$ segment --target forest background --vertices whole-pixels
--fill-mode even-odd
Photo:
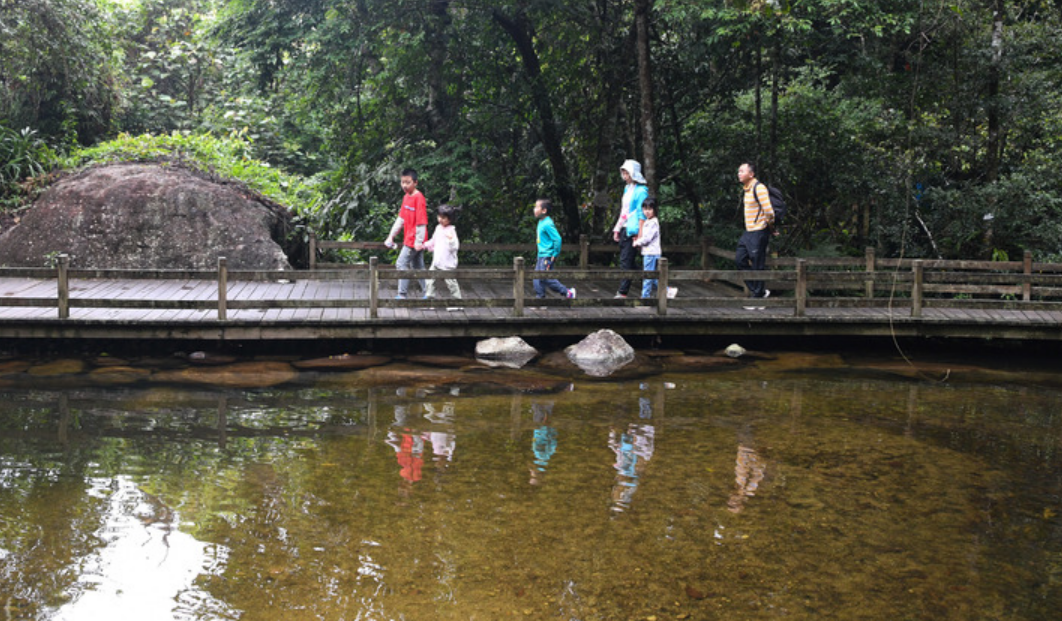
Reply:
[[[0,209],[13,218],[59,171],[93,162],[135,159],[180,159],[237,178],[288,205],[323,239],[381,240],[398,211],[400,169],[415,167],[431,208],[446,201],[464,207],[458,228],[464,241],[526,242],[532,234],[530,206],[540,195],[555,199],[557,221],[569,243],[581,233],[605,241],[623,191],[618,166],[628,157],[639,160],[660,203],[665,243],[689,243],[704,235],[721,247],[732,247],[740,231],[736,169],[745,159],[757,162],[761,179],[784,189],[792,214],[775,250],[797,256],[860,255],[870,245],[882,256],[1005,259],[1030,249],[1038,260],[1062,260],[1062,2],[981,0],[326,0],[0,0]]]

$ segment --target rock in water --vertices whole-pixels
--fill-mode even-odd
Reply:
[[[730,344],[725,350],[726,355],[732,358],[738,358],[746,353],[746,349],[737,344]]]
[[[492,366],[502,366],[514,368],[520,368],[540,353],[518,336],[502,338],[491,338],[477,342],[475,350],[475,358]]]
[[[567,357],[589,375],[603,377],[611,374],[632,361],[635,356],[634,350],[620,335],[609,329],[604,329],[593,333],[578,343],[565,349]]]
[[[22,217],[19,224],[0,235],[0,265],[43,267],[58,253],[69,253],[74,268],[164,269],[215,270],[218,256],[226,256],[230,269],[267,270],[292,268],[287,257],[303,258],[300,236],[290,235],[293,230],[293,215],[286,209],[259,196],[240,185],[208,179],[205,174],[178,167],[149,164],[119,164],[89,168],[54,183]]]

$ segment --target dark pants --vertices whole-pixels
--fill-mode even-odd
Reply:
[[[533,286],[537,298],[545,298],[547,288],[563,296],[567,296],[569,290],[558,280],[554,279],[533,279]],[[550,257],[537,257],[535,272],[548,271],[552,269],[553,261]]]
[[[757,231],[747,231],[741,236],[736,250],[735,261],[737,269],[741,270],[764,271],[766,262],[767,249],[771,234],[768,228]],[[763,280],[746,280],[745,284],[753,298],[760,298],[764,297],[766,290]]]
[[[629,237],[625,227],[620,232],[619,244],[620,252],[620,269],[627,270],[631,270],[635,269],[636,251],[633,245],[633,239]],[[621,281],[617,294],[627,295],[631,286],[631,279],[625,279]]]

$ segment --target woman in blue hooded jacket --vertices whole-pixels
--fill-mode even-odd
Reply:
[[[620,173],[626,185],[623,195],[619,217],[613,229],[613,237],[620,245],[620,269],[631,270],[635,269],[636,254],[632,241],[638,234],[644,215],[641,208],[643,202],[648,196],[646,181],[641,172],[641,165],[636,160],[625,160],[620,168]],[[631,285],[631,280],[624,277],[614,298],[626,298]]]

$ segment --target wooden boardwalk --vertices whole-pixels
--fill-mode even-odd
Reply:
[[[0,339],[148,339],[225,341],[272,340],[440,338],[478,338],[496,336],[584,335],[600,328],[611,328],[624,335],[681,335],[882,336],[1062,341],[1062,302],[1016,302],[977,304],[970,300],[932,299],[890,297],[884,272],[873,277],[879,289],[868,299],[807,296],[797,272],[763,274],[776,294],[762,302],[763,310],[745,310],[741,289],[714,276],[736,280],[737,272],[670,271],[670,285],[678,287],[678,296],[666,301],[666,313],[658,300],[612,300],[618,278],[601,279],[602,273],[556,272],[561,281],[578,288],[578,299],[570,301],[551,296],[540,309],[531,287],[532,272],[526,273],[520,306],[512,277],[503,280],[496,271],[460,279],[465,301],[449,300],[445,285],[439,280],[435,290],[444,299],[394,301],[394,272],[379,277],[375,308],[370,304],[372,281],[364,271],[347,275],[279,272],[242,279],[238,272],[220,280],[201,275],[124,278],[105,273],[92,278],[71,276],[68,282],[66,317],[62,317],[61,284],[53,277],[25,276],[8,269],[0,272]],[[635,281],[631,292],[636,295],[641,282]]]

